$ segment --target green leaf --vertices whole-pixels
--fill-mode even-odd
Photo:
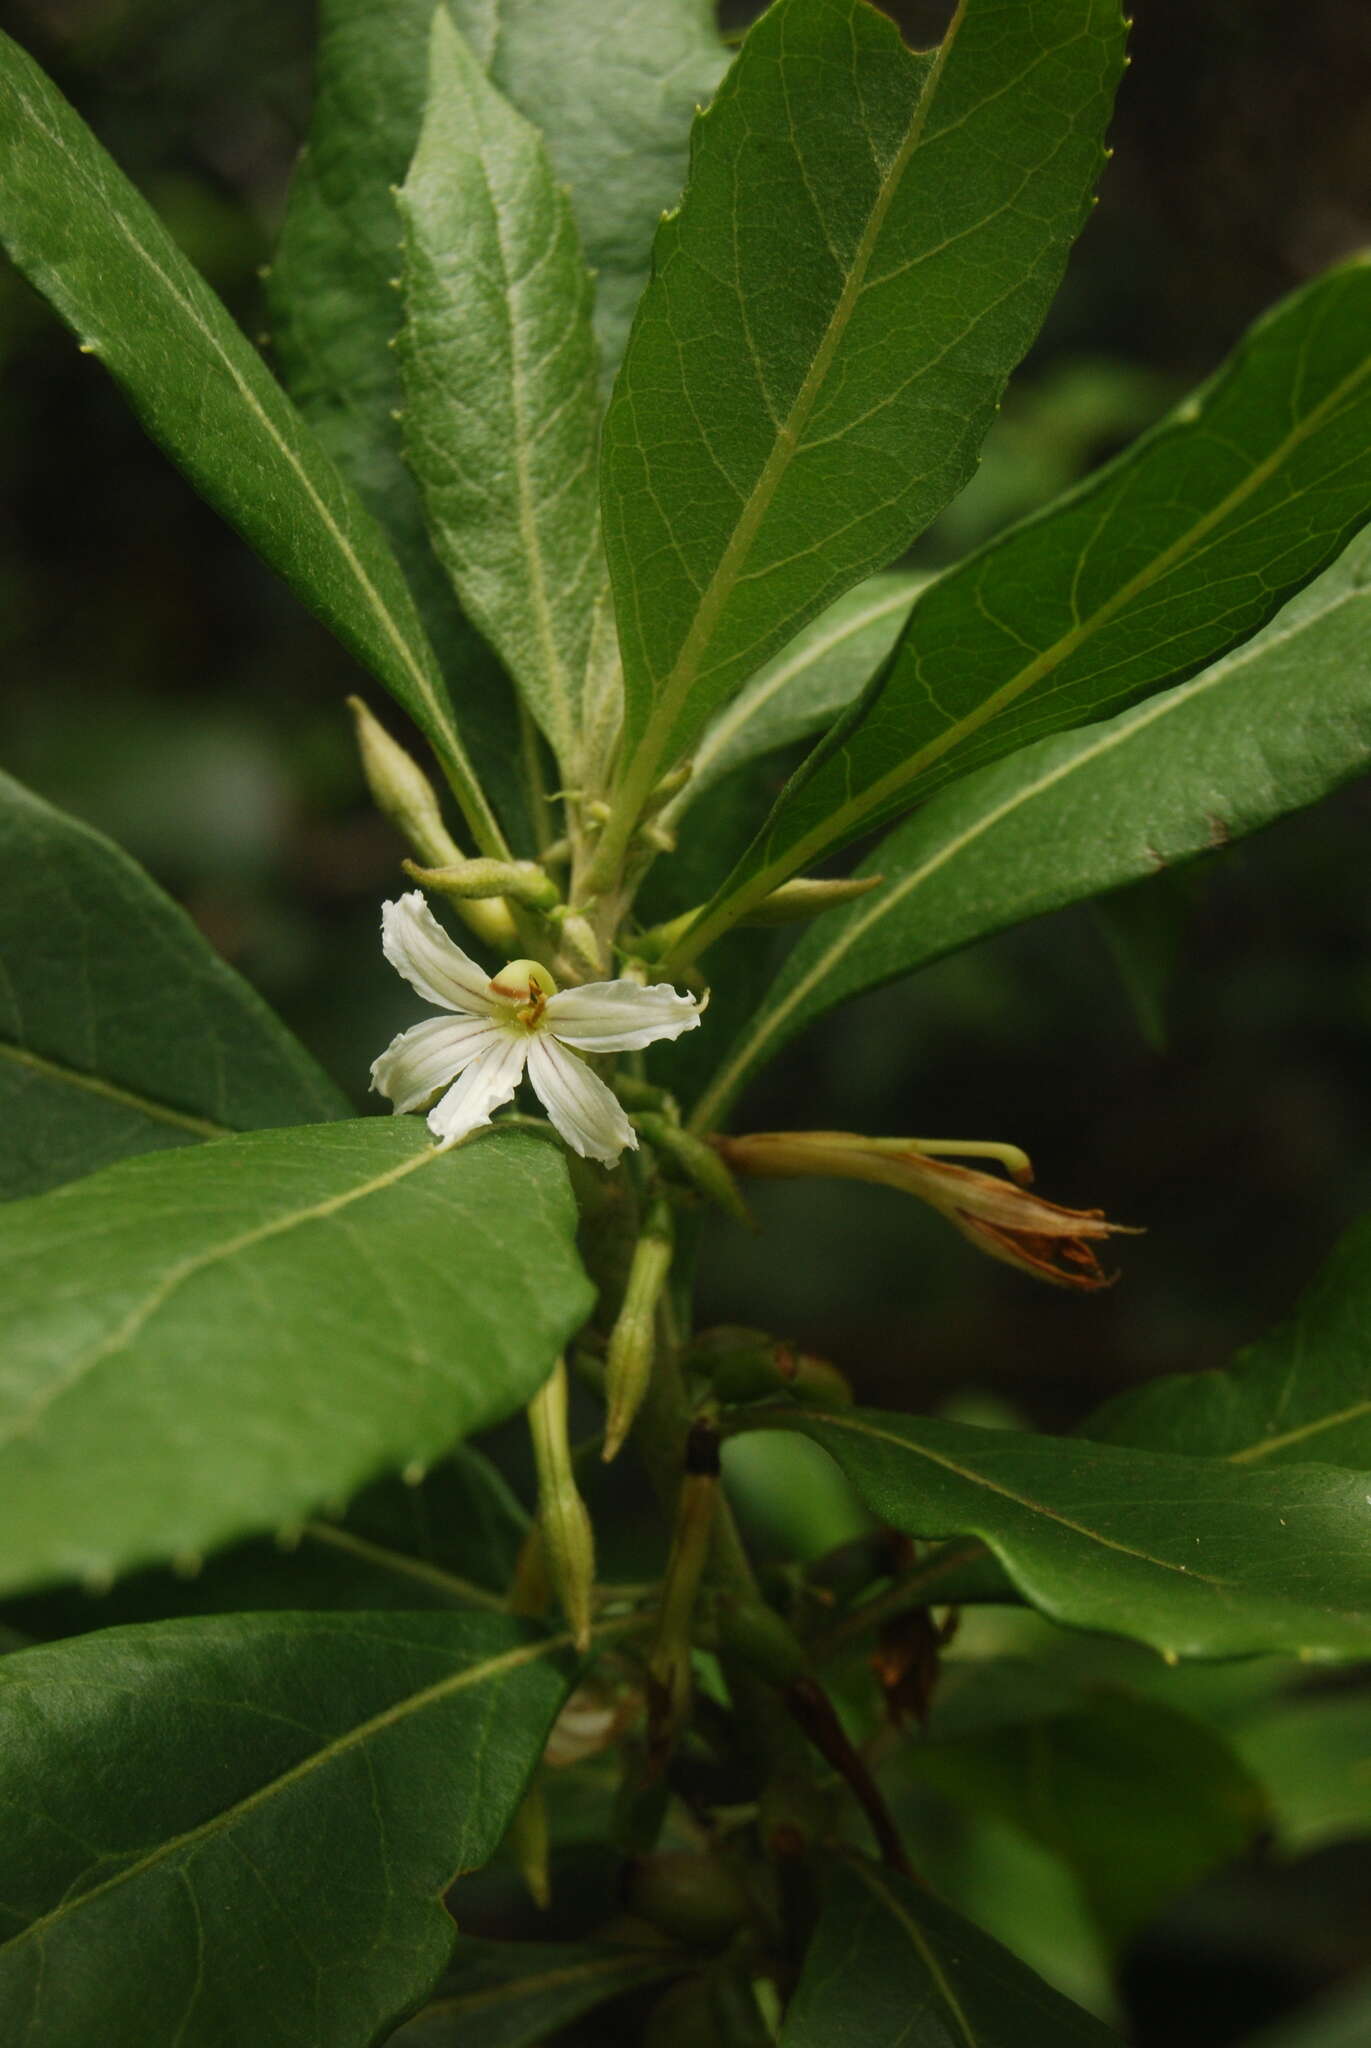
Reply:
[[[427,1466],[459,1438],[516,1412],[540,1385],[594,1298],[572,1247],[575,1216],[563,1160],[538,1139],[501,1131],[444,1154],[418,1121],[379,1119],[226,1139],[197,1149],[147,1155],[0,1212],[0,1315],[8,1334],[0,1407],[0,1590],[23,1590],[66,1579],[101,1580],[139,1564],[186,1558],[244,1535],[297,1524],[386,1470]]]
[[[46,1641],[125,1623],[261,1609],[404,1611],[476,1607],[503,1612],[529,1519],[491,1462],[469,1445],[460,1445],[420,1479],[387,1478],[361,1492],[341,1519],[314,1518],[294,1532],[288,1548],[273,1538],[255,1539],[219,1553],[195,1574],[158,1568],[134,1574],[99,1592],[65,1585],[6,1604],[5,1619],[30,1639]]]
[[[1317,1465],[1259,1467],[872,1411],[830,1412],[773,1409],[750,1412],[749,1421],[800,1430],[832,1454],[875,1515],[911,1536],[979,1535],[1027,1599],[1058,1622],[1137,1638],[1169,1656],[1216,1657],[1282,1650],[1313,1658],[1371,1655],[1371,1552],[1366,1541],[1369,1476]]]
[[[502,853],[505,844],[472,776],[443,685],[400,570],[381,533],[216,297],[178,249],[153,212],[34,62],[9,38],[0,36],[0,238],[19,267],[122,386],[146,429],[191,481],[402,703],[432,741],[485,851]]]
[[[940,785],[1053,731],[1090,721],[1190,674],[1254,632],[1344,546],[1371,509],[1371,262],[1358,258],[1292,296],[1257,324],[1218,374],[1112,464],[939,579],[920,599],[874,696],[802,767],[695,940],[705,944],[708,929],[837,845],[895,816]]]
[[[633,762],[625,790],[641,798],[669,757],[688,748],[713,711],[818,610],[900,553],[969,476],[1005,381],[1037,331],[1087,208],[1122,52],[1123,26],[1114,0],[962,0],[938,51],[908,52],[891,20],[857,0],[780,0],[754,25],[712,106],[696,123],[686,200],[657,234],[653,278],[639,310],[604,430],[606,532],[624,659]]]
[[[240,1130],[347,1115],[346,1101],[259,997],[216,955],[185,914],[114,844],[0,774],[0,1032],[1,1198],[34,1194],[132,1153],[182,1145]]]
[[[1121,1942],[1200,1877],[1248,1848],[1268,1818],[1261,1785],[1223,1737],[1200,1721],[1149,1700],[1102,1694],[1066,1712],[1026,1717],[1012,1724],[906,1747],[899,1766],[963,1805],[1007,1822],[1058,1857],[1074,1872],[1093,1915],[1112,1939]]]
[[[0,2005],[8,2038],[54,2047],[216,2048],[230,2040],[267,2048],[369,2048],[426,1994],[447,1960],[454,1932],[441,1895],[457,1876],[488,1861],[514,1813],[569,1682],[559,1643],[497,1615],[242,1615],[110,1631],[19,1653],[0,1662],[0,1807],[8,1816],[0,1849]]]
[[[763,754],[793,744],[822,728],[857,697],[894,643],[916,595],[928,580],[924,575],[903,572],[870,578],[845,595],[802,630],[780,655],[767,665],[719,715],[703,735],[694,755],[692,777],[682,795],[664,814],[672,822],[725,775]]]
[[[595,618],[607,602],[607,575],[600,536],[595,457],[599,426],[590,286],[568,197],[556,184],[540,136],[488,81],[476,58],[441,6],[433,17],[428,98],[414,159],[399,198],[405,233],[406,320],[398,348],[406,395],[405,444],[427,508],[434,547],[453,579],[465,610],[498,652],[566,769],[574,766]]]
[[[432,551],[417,485],[403,459],[398,415],[404,397],[392,345],[403,315],[397,284],[402,262],[402,230],[394,195],[412,157],[426,95],[433,0],[322,0],[315,66],[315,97],[308,136],[293,177],[282,231],[266,284],[274,353],[288,388],[314,433],[390,537],[441,665],[459,693],[463,728],[483,781],[508,818],[520,815],[517,724],[513,694],[498,664],[459,610],[447,576]]]
[[[1243,1465],[1317,1462],[1371,1471],[1371,1217],[1363,1217],[1347,1232],[1288,1322],[1240,1354],[1228,1370],[1166,1376],[1110,1401],[1081,1427],[1090,1440],[1226,1458]]]
[[[1249,1718],[1233,1731],[1234,1746],[1247,1767],[1264,1786],[1274,1809],[1275,1834],[1283,1853],[1305,1854],[1330,1842],[1371,1835],[1371,1706],[1364,1686],[1350,1693],[1333,1692],[1277,1701]]]
[[[664,1949],[483,1940],[459,1936],[449,1969],[433,2002],[394,2037],[393,2048],[464,2048],[478,2037],[482,2048],[538,2048],[557,2029],[627,1990],[657,1981],[688,1966],[679,1953]]]
[[[685,183],[690,122],[699,105],[710,99],[729,61],[716,33],[712,0],[623,0],[611,10],[587,10],[583,0],[448,0],[457,24],[502,94],[542,133],[555,175],[568,188],[587,262],[595,277],[595,323],[602,387],[607,392],[623,353],[635,309],[647,280],[652,242],[663,210],[675,204]]]
[[[884,841],[857,871],[885,875],[885,886],[812,928],[789,956],[773,992],[725,1063],[697,1114],[714,1121],[748,1075],[804,1025],[834,1005],[1000,929],[1213,850],[1321,797],[1371,764],[1371,538],[1361,537],[1258,637],[1195,678],[1106,723],[1040,743],[944,792]]]
[[[1105,2048],[1118,2037],[1048,1986],[994,1940],[908,1879],[854,1859],[836,1863],[829,1872],[823,1907],[780,2038],[786,2048],[958,2048]]]

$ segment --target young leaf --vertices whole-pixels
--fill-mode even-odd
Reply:
[[[712,106],[697,122],[686,199],[658,234],[653,267],[607,416],[603,459],[607,537],[625,668],[632,761],[625,793],[642,798],[667,760],[688,748],[714,710],[821,607],[899,554],[969,476],[1005,380],[1036,333],[1088,204],[1122,52],[1123,26],[1114,0],[962,0],[937,51],[908,52],[891,20],[858,0],[778,0],[753,27]]]
[[[1363,1217],[1347,1232],[1288,1322],[1240,1354],[1228,1370],[1166,1376],[1111,1401],[1082,1426],[1082,1434],[1095,1441],[1228,1458],[1245,1466],[1316,1461],[1363,1471],[1371,1470],[1371,1217]]]
[[[1000,1944],[906,1878],[854,1858],[833,1863],[827,1875],[824,1904],[780,2038],[782,2048],[834,2048],[849,2041],[870,2048],[1044,2048],[1108,2048],[1118,2037],[1046,1984]]]
[[[1099,717],[1186,676],[1246,638],[1339,552],[1371,509],[1371,262],[1360,257],[1300,291],[1259,321],[1217,376],[1116,460],[1073,492],[941,577],[919,598],[875,696],[802,767],[695,939],[830,849],[896,815],[941,784],[1054,731]]]
[[[513,695],[496,659],[461,614],[447,576],[432,551],[416,482],[403,459],[399,417],[404,396],[392,343],[401,323],[402,228],[394,194],[411,161],[425,101],[433,0],[322,0],[315,63],[315,96],[308,136],[292,179],[284,223],[266,283],[274,355],[299,411],[390,538],[443,672],[458,690],[463,730],[482,779],[507,819],[519,816],[518,727]]]
[[[750,1420],[800,1430],[832,1454],[877,1517],[917,1537],[980,1536],[1028,1600],[1059,1622],[1137,1638],[1169,1656],[1215,1657],[1279,1650],[1316,1658],[1371,1655],[1371,1549],[1367,1544],[1367,1476],[1316,1465],[1247,1468],[1232,1463],[871,1411],[776,1410],[753,1411]]]
[[[716,1121],[744,1079],[801,1027],[836,1004],[1004,927],[1213,850],[1321,797],[1371,764],[1371,539],[1362,537],[1259,636],[1195,678],[1106,723],[1041,743],[945,792],[887,838],[857,871],[883,874],[885,885],[848,909],[831,913],[802,939],[699,1107],[699,1122]]]
[[[139,2048],[202,2048],[234,2040],[274,2048],[369,2048],[428,1992],[450,1953],[454,1930],[441,1896],[456,1877],[488,1860],[513,1816],[570,1679],[560,1643],[494,1615],[242,1615],[111,1630],[0,1661],[0,1807],[8,1816],[0,1849],[0,2004],[6,2038],[62,2048],[81,2042],[139,2043]]]
[[[779,656],[766,666],[719,715],[703,735],[694,755],[690,783],[663,815],[671,823],[724,776],[762,754],[793,744],[827,725],[859,695],[896,640],[916,595],[928,578],[909,572],[867,578],[804,628]]]
[[[1222,1736],[1200,1721],[1154,1701],[1102,1694],[1065,1712],[1028,1716],[1011,1724],[905,1747],[899,1767],[963,1805],[1007,1822],[1067,1863],[1105,1934],[1121,1942],[1210,1870],[1248,1849],[1268,1818],[1261,1785]]]
[[[511,1131],[490,1135],[448,1154],[435,1149],[421,1123],[376,1120],[256,1134],[132,1160],[0,1213],[0,1315],[8,1333],[0,1412],[0,1588],[17,1591],[71,1578],[99,1582],[139,1564],[189,1558],[244,1535],[297,1524],[382,1472],[431,1463],[456,1439],[516,1412],[540,1385],[594,1298],[571,1245],[576,1219],[563,1163],[550,1147]]]
[[[114,844],[0,774],[0,869],[7,879],[0,900],[0,1104],[6,1136],[0,1159],[0,1198],[34,1194],[133,1153],[186,1144],[240,1130],[347,1115],[345,1100],[258,996],[215,954],[183,912]]]
[[[492,1463],[470,1445],[460,1445],[416,1483],[391,1476],[362,1491],[341,1519],[313,1518],[294,1531],[288,1548],[273,1538],[258,1538],[216,1554],[193,1576],[161,1567],[136,1573],[107,1590],[65,1586],[5,1604],[6,1619],[29,1639],[44,1641],[120,1624],[260,1609],[401,1611],[476,1607],[503,1612],[529,1519]]]
[[[480,2048],[535,2048],[577,2017],[628,1991],[680,1971],[686,1964],[680,1951],[648,1947],[618,1948],[584,1944],[495,1941],[459,1936],[449,1968],[432,2002],[393,2037],[392,2048],[463,2048],[479,2037]]]
[[[384,538],[248,342],[148,206],[34,62],[8,36],[0,36],[0,237],[21,270],[122,386],[147,430],[201,492],[395,695],[433,742],[483,850],[498,855],[508,851],[470,770],[443,685],[405,583]]]
[[[685,180],[691,116],[711,97],[729,61],[718,37],[711,0],[622,0],[612,9],[596,10],[571,0],[447,0],[457,24],[500,92],[542,133],[554,172],[569,193],[587,263],[595,277],[594,314],[602,390],[607,393],[622,356],[636,305],[647,281],[652,244],[663,210],[676,203]]]
[[[407,453],[423,492],[435,549],[451,575],[466,611],[498,652],[565,768],[574,768],[594,619],[607,600],[607,575],[600,536],[595,457],[599,429],[590,288],[568,197],[555,183],[540,136],[495,89],[441,6],[433,17],[428,98],[415,156],[399,198],[405,230],[407,320],[400,339]]]

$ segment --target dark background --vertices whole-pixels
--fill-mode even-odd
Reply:
[[[1357,786],[1174,882],[1132,890],[1109,924],[1089,909],[1040,920],[855,1005],[796,1044],[739,1110],[739,1128],[793,1125],[1012,1138],[1032,1151],[1043,1193],[1147,1227],[1122,1247],[1122,1284],[1088,1300],[1060,1295],[977,1257],[933,1217],[885,1191],[814,1183],[759,1190],[760,1239],[710,1236],[703,1313],[764,1323],[839,1361],[869,1402],[925,1408],[975,1389],[1046,1428],[1069,1428],[1105,1394],[1157,1372],[1216,1366],[1284,1314],[1371,1190],[1366,1130],[1371,1093],[1371,791]],[[115,389],[11,272],[0,270],[0,761],[23,780],[116,836],[187,904],[214,943],[269,996],[360,1103],[371,1056],[414,1012],[376,946],[377,901],[397,883],[395,841],[364,804],[340,701],[360,681],[348,658],[145,441]],[[1268,303],[1367,239],[1371,205],[1371,10],[1358,0],[1140,0],[1103,197],[1040,343],[1015,384],[978,480],[921,545],[917,560],[946,561],[1103,459],[1216,364]],[[260,284],[308,107],[312,12],[307,0],[3,0],[0,21],[48,67],[252,333],[262,328]],[[1366,1908],[1330,1959],[1328,1906],[1313,1879],[1263,1909],[1285,1927],[1292,1990],[1371,1952]],[[1225,2042],[1284,1992],[1257,1970],[1254,2008],[1235,1979],[1186,2034],[1170,2011],[1167,2039]],[[1145,1028],[1117,966],[1121,931],[1162,1015]],[[892,7],[916,37],[938,33],[947,5]],[[1367,1890],[1365,1865],[1328,1878],[1332,1900]],[[1298,1933],[1311,1902],[1319,1961],[1309,1962]]]

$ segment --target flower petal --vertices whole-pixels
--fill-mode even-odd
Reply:
[[[429,1129],[445,1144],[451,1144],[489,1123],[491,1111],[511,1100],[522,1075],[529,1046],[533,1041],[523,1034],[491,1027],[481,1034],[480,1040],[453,1087],[448,1090],[430,1112],[427,1120]]]
[[[463,952],[437,922],[419,891],[410,891],[396,901],[383,904],[382,943],[386,960],[428,1001],[447,1011],[490,1018],[499,1012],[498,1000],[489,994],[489,976]]]
[[[601,1052],[639,1050],[658,1040],[674,1040],[699,1023],[700,1007],[694,997],[681,995],[667,983],[643,987],[627,978],[564,989],[549,999],[544,1012],[544,1027],[563,1043],[584,1051]]]
[[[528,1076],[555,1129],[578,1154],[613,1165],[626,1147],[636,1149],[638,1140],[617,1098],[590,1069],[546,1032],[528,1039]]]
[[[492,1027],[483,1019],[445,1015],[428,1019],[399,1034],[371,1066],[371,1088],[391,1101],[395,1115],[407,1113],[419,1107],[427,1098],[461,1072]]]

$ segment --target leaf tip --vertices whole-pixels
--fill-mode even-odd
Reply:
[[[183,1580],[193,1580],[199,1576],[203,1568],[204,1561],[202,1553],[192,1550],[177,1553],[172,1560],[172,1568],[176,1577]]]
[[[113,1569],[107,1564],[89,1567],[81,1576],[82,1590],[90,1597],[101,1597],[109,1594],[113,1587],[115,1575]]]
[[[427,1475],[428,1466],[421,1459],[413,1459],[403,1467],[401,1476],[403,1481],[407,1486],[414,1487],[420,1486]]]
[[[278,1550],[288,1554],[298,1548],[303,1536],[303,1524],[284,1524],[276,1530],[275,1541]]]

